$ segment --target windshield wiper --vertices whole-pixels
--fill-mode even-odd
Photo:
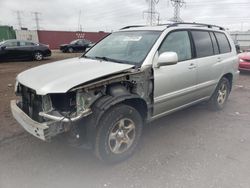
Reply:
[[[96,59],[100,59],[101,60],[114,62],[118,63],[127,64],[135,64],[133,62],[122,60],[113,59],[108,57],[102,56],[103,57],[95,56]]]
[[[106,61],[115,61],[116,62],[118,60],[113,59],[103,56],[99,57],[101,56],[95,56],[94,58]]]
[[[83,57],[81,58],[93,59],[97,59],[107,61],[114,61],[116,60],[109,58],[105,57],[93,56],[95,57],[89,56],[84,55],[80,57]]]
[[[84,55],[80,57],[91,59],[96,59],[105,61],[109,61],[119,63],[126,64],[130,64],[134,65],[136,63],[133,62],[122,60],[113,59],[105,56],[93,56],[95,57],[89,56]]]

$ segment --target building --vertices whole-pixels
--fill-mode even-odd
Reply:
[[[35,43],[39,42],[38,36],[38,32],[35,30],[15,30],[16,35],[16,39],[19,40],[26,40],[34,42],[37,42]]]
[[[239,45],[241,50],[243,50],[250,49],[250,30],[248,31],[236,31],[230,32],[231,35],[236,45],[237,44]]]

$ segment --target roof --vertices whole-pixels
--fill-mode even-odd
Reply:
[[[169,23],[153,26],[138,25],[126,26],[126,27],[119,29],[122,30],[128,31],[133,30],[133,31],[138,30],[147,30],[158,31],[162,31],[166,29],[171,27],[182,28],[199,28],[214,29],[216,28],[218,30],[226,30],[223,27],[215,25],[209,24],[200,23],[192,22],[176,22],[172,23]]]

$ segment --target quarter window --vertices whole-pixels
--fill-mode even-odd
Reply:
[[[210,34],[212,41],[214,52],[214,54],[219,54],[219,48],[215,37],[213,33],[211,31]]]
[[[187,31],[177,31],[170,33],[167,37],[163,42],[159,50],[159,54],[163,53],[164,52],[176,52],[178,56],[178,61],[182,61],[187,60],[192,58],[191,50],[191,46],[188,33]]]
[[[209,56],[213,55],[213,48],[211,39],[209,33],[205,31],[192,31],[192,34],[196,50],[196,55],[198,58],[203,57]]]
[[[215,35],[217,39],[219,45],[220,53],[227,53],[231,51],[231,48],[226,36],[225,35],[224,33],[215,32]]]

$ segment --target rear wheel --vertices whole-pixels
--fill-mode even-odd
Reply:
[[[223,77],[220,81],[216,89],[209,102],[211,109],[215,110],[219,110],[223,109],[228,98],[230,91],[230,83],[227,78]]]
[[[143,122],[141,116],[137,110],[130,106],[122,104],[112,107],[102,116],[97,132],[95,146],[95,153],[97,157],[103,161],[110,163],[116,163],[124,160],[131,156],[134,152],[138,144],[142,131]]]
[[[43,58],[43,54],[40,52],[35,52],[34,55],[34,59],[38,61],[41,61]]]

